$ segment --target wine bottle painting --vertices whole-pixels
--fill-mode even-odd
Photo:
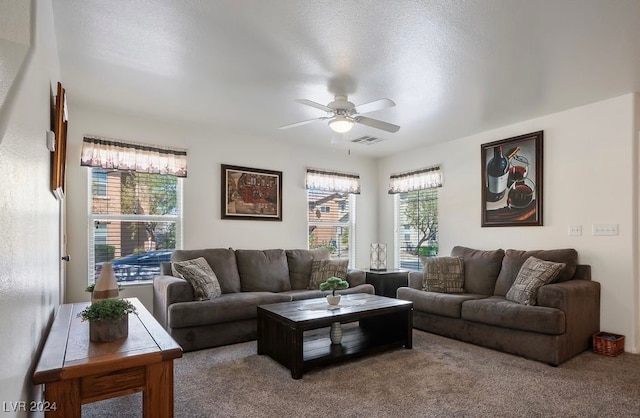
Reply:
[[[482,159],[482,179],[483,183],[482,196],[482,226],[538,226],[542,224],[542,151],[543,131],[529,134],[481,145]]]

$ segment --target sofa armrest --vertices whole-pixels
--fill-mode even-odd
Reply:
[[[542,286],[538,291],[537,300],[538,305],[560,309],[565,313],[566,323],[566,330],[570,337],[569,343],[573,349],[588,349],[591,342],[591,336],[600,331],[600,283],[592,280],[570,280],[563,282],[550,284]]]
[[[166,275],[154,277],[153,284],[153,305],[154,317],[165,329],[168,323],[167,321],[168,309],[171,304],[181,302],[188,302],[194,300],[193,287],[185,280],[177,277]]]
[[[362,270],[350,269],[347,273],[346,279],[349,284],[350,287],[354,287],[366,283],[366,273]]]
[[[408,281],[408,287],[419,290],[422,290],[423,284],[423,272],[419,271],[411,271],[409,272]]]

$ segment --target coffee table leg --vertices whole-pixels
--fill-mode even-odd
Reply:
[[[413,320],[413,309],[411,309],[407,311],[407,333],[405,347],[407,349],[412,349],[412,342]]]
[[[303,333],[301,330],[297,330],[293,328],[288,328],[286,333],[290,333],[289,338],[291,338],[292,345],[291,343],[292,350],[290,354],[293,358],[291,365],[291,375],[293,379],[298,379],[302,378],[303,372]]]

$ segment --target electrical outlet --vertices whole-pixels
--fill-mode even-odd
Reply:
[[[597,236],[614,236],[618,235],[618,224],[593,224],[592,229],[592,235]]]
[[[581,225],[570,225],[568,229],[568,235],[571,236],[581,236],[582,234],[582,229]]]

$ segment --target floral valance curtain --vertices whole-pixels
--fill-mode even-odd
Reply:
[[[401,173],[391,174],[389,182],[389,194],[401,193],[411,191],[442,187],[442,173],[439,165],[426,168]]]
[[[187,150],[151,146],[94,137],[84,137],[81,158],[81,165],[86,166],[110,169],[129,170],[146,173],[155,173],[187,178]]]
[[[345,193],[360,194],[360,179],[359,175],[355,174],[337,172],[314,169],[307,169],[306,180],[306,188],[309,189]]]

